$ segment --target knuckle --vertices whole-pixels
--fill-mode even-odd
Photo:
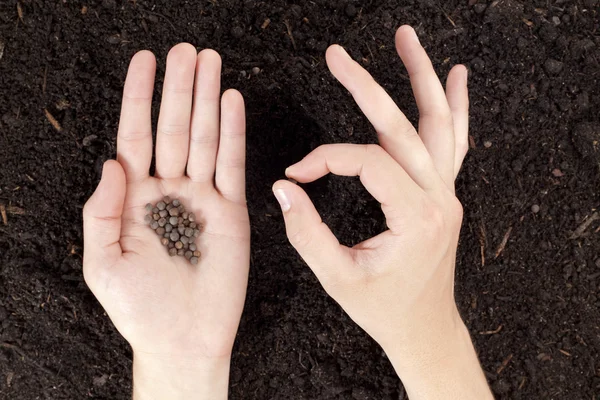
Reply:
[[[417,135],[417,133],[415,129],[406,118],[403,114],[394,116],[391,125],[393,127],[393,131],[398,133],[401,138],[408,138],[413,137]]]
[[[313,236],[308,230],[302,229],[297,229],[299,230],[294,230],[288,233],[288,238],[291,244],[296,248],[306,248],[311,246],[313,240]]]
[[[123,131],[119,133],[119,138],[124,141],[128,142],[142,140],[151,137],[151,132],[147,131]]]
[[[218,164],[218,167],[229,169],[244,169],[245,167],[245,159],[243,158],[236,157],[232,158],[229,158],[220,160]]]
[[[162,126],[158,128],[158,133],[163,135],[170,136],[178,136],[187,135],[190,128],[186,125],[165,125],[167,126]]]
[[[421,225],[422,235],[429,240],[437,242],[441,240],[445,237],[446,229],[446,221],[444,212],[441,207],[432,201],[427,201],[424,207],[423,223]]]
[[[91,209],[90,200],[88,200],[83,206],[82,215],[85,223],[85,220],[91,217]]]
[[[314,154],[321,155],[327,154],[328,152],[332,147],[331,146],[333,145],[325,144],[324,145],[320,145],[316,148],[314,149],[312,153]]]
[[[421,225],[421,234],[429,240],[439,243],[443,243],[447,241],[452,237],[454,232],[460,229],[462,223],[463,213],[463,207],[459,200],[453,195],[444,199],[444,206],[441,206],[431,200],[427,200],[424,209],[423,223]]]
[[[234,140],[236,140],[245,136],[245,132],[240,130],[222,130],[220,134],[222,138]]]
[[[378,157],[379,156],[384,152],[383,148],[379,145],[375,144],[369,144],[365,145],[365,153],[370,156]]]
[[[469,147],[468,140],[459,139],[461,140],[457,140],[456,146],[458,150],[459,155],[462,157],[463,157],[468,153]]]
[[[461,226],[464,214],[464,210],[462,205],[460,201],[454,196],[452,196],[451,200],[448,201],[449,218],[452,224],[452,228],[458,228]]]
[[[196,135],[192,135],[190,139],[190,143],[201,145],[211,149],[215,149],[218,148],[218,138],[212,135],[204,134],[198,134]]]

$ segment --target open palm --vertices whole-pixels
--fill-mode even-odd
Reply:
[[[156,62],[151,52],[143,51],[133,56],[125,85],[117,145],[117,161],[107,161],[99,187],[84,208],[84,274],[86,281],[122,335],[128,340],[135,352],[164,355],[193,354],[206,357],[225,357],[230,354],[244,304],[249,264],[250,229],[245,196],[245,115],[243,98],[236,90],[230,90],[220,95],[221,59],[215,51],[205,50],[197,55],[194,46],[180,43],[171,50],[168,57],[156,138],[156,174],[149,176],[153,145],[152,138],[151,108]],[[192,265],[183,257],[170,257],[159,236],[144,223],[145,204],[158,202],[164,196],[178,198],[188,211],[194,212],[198,221],[203,227],[196,243],[202,254],[198,265]]]

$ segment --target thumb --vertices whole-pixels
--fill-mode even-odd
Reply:
[[[119,241],[121,234],[121,221],[126,189],[126,183],[124,171],[120,163],[114,160],[109,160],[104,164],[100,183],[93,194],[84,207],[83,212],[84,234],[84,255],[83,260],[84,276],[88,282],[93,274],[95,269],[102,266],[111,265],[118,260],[122,253]]]
[[[326,224],[322,220],[310,199],[303,189],[289,181],[281,180],[274,184],[273,191],[282,209],[289,241],[312,270],[327,291],[329,282],[335,282],[340,280],[340,275],[346,276],[349,271],[340,269],[340,265],[349,266],[354,264],[350,251],[347,247],[341,245]]]

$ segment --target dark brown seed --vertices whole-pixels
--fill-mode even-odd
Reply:
[[[192,251],[196,251],[197,249],[197,247],[195,243],[190,243],[189,245],[189,249]]]
[[[194,256],[199,258],[201,256],[201,252],[197,250],[193,252],[193,254]]]
[[[157,203],[156,207],[160,210],[164,210],[166,207],[166,206],[165,202],[161,201]]]
[[[146,214],[144,218],[144,221],[148,224],[150,224],[153,220],[153,218],[151,214]]]
[[[188,251],[186,251],[184,255],[188,260],[192,257],[193,253],[194,252]]]
[[[185,250],[181,249],[179,250],[178,250],[177,254],[180,256],[184,256],[185,252]]]
[[[169,251],[169,255],[172,256],[176,256],[177,254],[177,249],[173,248],[170,248]]]
[[[165,226],[165,231],[167,232],[171,232],[173,230],[173,226],[171,224],[167,223]]]
[[[193,235],[195,238],[199,237],[200,231],[199,229],[195,229]]]
[[[161,243],[163,246],[167,246],[169,243],[169,239],[164,237],[161,239]]]
[[[167,222],[165,218],[160,218],[158,221],[159,226],[163,227],[165,226]]]
[[[177,241],[175,244],[175,248],[180,249],[184,248],[183,247],[183,243],[181,241]]]
[[[193,213],[189,213],[189,214],[188,218],[190,222],[194,222],[196,221],[195,216]]]
[[[164,202],[167,204],[171,203],[171,198],[169,196],[165,196],[163,199],[163,203]]]
[[[182,213],[185,211],[185,207],[182,205],[181,204],[178,208],[179,212]]]
[[[177,217],[170,217],[168,222],[172,225],[174,225],[172,226],[178,225],[178,221]]]
[[[187,219],[189,215],[189,213],[185,212],[183,212],[181,216],[185,219]]]
[[[173,205],[171,204],[167,204],[166,209],[167,210],[169,210],[173,208]]]
[[[195,265],[198,264],[199,259],[197,258],[199,257],[192,257],[190,260],[191,264]]]
[[[147,203],[145,207],[145,210],[148,212],[152,212],[153,208],[154,208],[152,204],[151,203]]]
[[[181,204],[179,200],[177,199],[175,199],[171,202],[174,207],[178,207]]]
[[[189,243],[185,244],[184,245],[184,249],[187,250],[189,249]]]
[[[194,230],[191,228],[186,228],[184,234],[189,238],[193,236],[194,234]]]
[[[181,235],[184,235],[185,231],[185,227],[181,226],[179,226],[177,230],[179,231],[177,232]]]
[[[178,224],[182,224],[183,222],[183,218],[182,217],[178,217]]]
[[[180,237],[179,233],[172,231],[170,234],[170,239],[174,242],[178,241]]]
[[[157,207],[154,207],[152,210],[152,212],[156,214],[157,213],[160,211]]]
[[[178,216],[179,214],[179,209],[177,208],[171,208],[173,209],[169,210],[169,214],[172,216]]]
[[[167,217],[169,214],[167,210],[161,210],[160,212],[159,210],[159,215],[163,218]]]
[[[180,240],[184,245],[189,244],[190,238],[186,236],[182,236],[181,235]]]
[[[155,230],[159,227],[158,223],[157,221],[153,221],[150,225],[151,228]]]
[[[197,226],[198,225],[194,222],[190,222],[189,227],[193,229],[195,229]]]
[[[165,234],[165,230],[164,227],[158,227],[156,230],[157,235],[161,235],[161,236]]]
[[[190,223],[189,220],[184,220],[183,223],[183,225],[187,227],[187,225],[188,227]]]
[[[173,243],[175,242],[169,241],[168,247],[169,249],[173,249],[175,244]]]
[[[160,219],[160,215],[156,213],[154,214],[152,215],[154,216],[152,216],[155,221],[158,221],[156,220]]]
[[[170,237],[170,233],[166,232],[165,232],[164,236],[163,234],[164,237],[169,239]]]

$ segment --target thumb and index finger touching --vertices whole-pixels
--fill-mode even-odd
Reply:
[[[454,191],[453,182],[465,155],[468,130],[468,95],[466,87],[466,69],[462,66],[454,67],[449,76],[445,92],[426,53],[412,28],[405,25],[398,30],[396,38],[397,49],[409,73],[420,114],[420,133],[416,130],[382,87],[376,83],[369,73],[351,58],[341,46],[334,45],[329,48],[326,55],[328,66],[333,74],[350,92],[361,109],[376,129],[381,146],[339,145],[323,145],[286,171],[287,176],[303,183],[314,181],[330,172],[338,175],[351,176],[359,175],[366,188],[383,205],[402,204],[409,210],[428,190],[437,190],[442,184]],[[341,245],[330,230],[322,221],[312,202],[301,188],[287,181],[278,181],[273,188],[276,196],[282,205],[288,236],[292,244],[317,275],[326,273],[329,264],[342,262],[342,257],[352,257],[349,249]]]

